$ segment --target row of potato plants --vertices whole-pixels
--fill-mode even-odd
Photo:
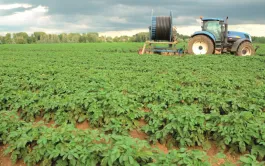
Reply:
[[[140,56],[130,53],[126,54],[101,51],[97,51],[102,45],[93,44],[91,45],[57,45],[43,46],[39,45],[23,47],[19,46],[10,46],[0,52],[1,59],[0,64],[0,111],[18,111],[22,119],[28,122],[33,122],[39,116],[47,120],[54,120],[57,125],[72,124],[88,120],[93,128],[100,128],[106,133],[128,135],[128,131],[138,127],[138,120],[144,117],[147,124],[143,129],[150,137],[150,141],[167,141],[175,146],[188,146],[201,145],[206,139],[213,139],[219,142],[221,147],[224,144],[238,151],[249,151],[260,158],[264,156],[261,150],[264,146],[263,125],[262,117],[264,113],[265,99],[265,86],[264,57],[200,56],[187,56],[183,58],[175,57],[147,56]],[[151,112],[140,111],[144,108],[148,108]],[[243,121],[234,121],[234,119],[246,119]],[[108,49],[112,49],[114,45],[108,45]],[[123,44],[122,48],[127,49],[128,47]],[[241,118],[246,116],[251,118]]]
[[[255,156],[260,160],[264,160],[265,154],[265,114],[260,112],[255,114],[248,112],[233,112],[226,115],[220,115],[219,112],[213,112],[209,114],[205,114],[199,111],[200,109],[196,105],[190,106],[177,106],[166,111],[161,111],[157,105],[148,105],[153,111],[146,113],[145,119],[149,123],[141,129],[148,134],[151,142],[159,141],[166,144],[170,147],[176,146],[179,147],[185,147],[204,146],[206,141],[213,140],[218,144],[221,149],[225,150],[229,147],[229,151],[244,153],[248,152]]]
[[[51,165],[55,164],[59,166],[72,165],[90,165],[88,166],[105,165],[111,166],[118,165],[158,165],[163,164],[170,165],[174,164],[183,165],[192,165],[196,164],[205,165],[209,165],[205,152],[201,152],[197,150],[190,151],[185,149],[182,149],[178,151],[175,150],[169,153],[169,156],[175,156],[174,160],[170,160],[170,157],[156,149],[151,147],[147,142],[136,139],[130,137],[112,134],[107,135],[96,130],[78,130],[72,125],[65,125],[55,128],[55,126],[48,128],[41,122],[34,124],[21,121],[15,112],[6,112],[4,111],[0,113],[0,143],[9,144],[5,154],[11,153],[11,158],[14,163],[20,159],[22,159],[29,166],[38,164],[41,165]]]
[[[9,144],[4,154],[10,154],[13,163],[15,163],[19,160],[23,160],[28,166],[38,165],[43,166],[51,165],[64,166],[68,165],[73,166],[95,166],[100,165],[105,166],[128,165],[133,165],[137,166],[144,165],[148,166],[171,165],[177,165],[190,166],[195,165],[210,166],[209,158],[205,152],[198,150],[188,150],[184,148],[177,150],[172,150],[167,154],[164,153],[155,148],[153,148],[145,141],[134,139],[130,137],[112,134],[107,135],[97,130],[78,130],[72,125],[63,125],[57,128],[54,126],[47,128],[42,121],[36,124],[21,121],[15,112],[10,112],[2,111],[0,114],[0,144]],[[237,164],[244,166],[254,165],[258,166],[262,166],[265,162],[258,162],[254,155],[244,155]],[[226,158],[224,154],[219,153],[215,156],[215,160]],[[226,162],[222,165],[234,165],[235,163]]]

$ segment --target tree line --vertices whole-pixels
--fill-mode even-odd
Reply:
[[[48,34],[44,32],[35,32],[31,35],[29,35],[25,32],[22,32],[18,33],[8,33],[4,36],[0,36],[0,44],[28,44],[49,43],[85,43],[106,42],[144,42],[149,39],[149,33],[147,32],[143,32],[135,34],[137,35],[131,36],[109,37],[105,36],[101,36],[97,33],[96,32],[79,34],[81,33],[72,33],[52,34]],[[187,41],[189,38],[189,36],[183,35],[177,33],[177,37],[179,41]],[[253,42],[261,43],[265,43],[265,37],[253,37]]]
[[[28,44],[49,43],[85,43],[106,42],[143,42],[149,39],[149,33],[139,33],[131,37],[127,36],[113,37],[115,38],[105,36],[101,36],[100,37],[98,33],[82,33],[84,34],[76,33],[72,33],[52,34],[48,34],[44,32],[35,32],[31,35],[28,35],[28,34],[24,32],[19,32],[21,33],[13,33],[15,34],[8,33],[4,36],[0,36],[0,43],[3,44]]]
[[[0,44],[28,44],[49,43],[85,43],[106,42],[144,42],[148,40],[149,38],[149,33],[147,32],[142,32],[132,36],[108,37],[110,36],[100,36],[99,33],[94,32],[90,33],[82,33],[84,34],[76,33],[72,33],[52,34],[48,34],[44,32],[35,32],[31,35],[28,35],[28,34],[24,32],[19,32],[21,33],[13,33],[15,34],[8,33],[4,36],[0,36]],[[189,36],[185,36],[183,35],[177,34],[178,36],[181,40],[185,40],[189,38]]]
[[[265,37],[252,37],[253,42],[258,43],[265,43]]]

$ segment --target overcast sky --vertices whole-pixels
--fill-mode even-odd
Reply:
[[[188,35],[197,30],[200,30],[200,24],[198,19],[200,16],[209,17],[219,17],[224,18],[229,15],[230,30],[244,31],[256,36],[265,36],[265,0],[180,0],[91,0],[6,0],[0,0],[0,34],[4,34],[8,32],[19,32],[24,31],[30,33],[37,31],[44,31],[48,33],[77,32],[101,32],[102,35],[131,35],[141,31],[147,31],[151,21],[151,12],[153,8],[155,15],[163,15],[167,16],[171,10],[174,16],[174,25],[176,25],[180,33]]]

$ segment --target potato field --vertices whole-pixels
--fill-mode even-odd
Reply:
[[[265,166],[265,45],[261,45],[255,57],[240,57],[232,55],[182,56],[138,55],[137,50],[144,44],[140,43],[93,43],[85,44],[0,45],[0,145],[1,151],[0,166],[18,165],[39,166],[171,166],[177,165],[192,166],[228,166],[232,165],[253,166]]]

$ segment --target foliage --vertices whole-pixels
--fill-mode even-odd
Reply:
[[[144,42],[149,39],[149,33],[142,32],[137,34],[133,36],[118,36],[114,37],[106,36],[99,35],[98,33],[94,32],[79,34],[81,33],[63,33],[58,35],[56,34],[47,34],[44,32],[35,32],[31,35],[28,35],[28,34],[24,32],[19,32],[21,33],[14,33],[12,36],[9,32],[4,36],[0,36],[0,44],[31,44],[35,43],[39,44],[58,43],[88,43],[109,42]]]
[[[149,163],[153,165],[168,164],[170,165],[175,164],[188,165],[202,163],[206,160],[206,155],[204,153],[197,151],[187,151],[186,149],[182,149],[179,151],[174,150],[168,155],[162,154],[150,147],[145,141],[135,140],[129,137],[123,136],[102,134],[96,130],[91,130],[81,131],[76,129],[70,125],[63,125],[57,128],[49,128],[43,125],[43,121],[34,125],[31,123],[27,123],[20,121],[14,112],[1,112],[0,114],[1,124],[0,133],[2,138],[5,138],[5,142],[10,145],[5,153],[11,153],[11,158],[14,164],[18,159],[23,158],[26,165],[36,165],[37,163],[41,165],[52,165],[54,162],[57,165],[88,165],[95,166],[99,164],[103,166],[106,165],[145,165]]]
[[[142,129],[147,133],[152,136],[149,138],[153,141],[159,140],[161,142],[166,142],[179,147],[195,146],[199,145],[200,147],[205,141],[205,133],[208,129],[206,123],[206,116],[198,111],[199,109],[194,106],[184,106],[182,107],[174,107],[169,111],[164,111],[161,109],[156,109],[152,106],[152,113],[148,114],[146,118],[149,123]]]
[[[250,154],[260,160],[264,160],[265,152],[265,122],[264,112],[265,100],[265,79],[264,64],[265,60],[263,56],[245,57],[239,57],[228,55],[169,57],[154,55],[138,56],[137,51],[143,43],[109,43],[101,44],[91,43],[89,44],[19,45],[1,45],[0,60],[0,142],[9,145],[9,152],[13,153],[13,159],[23,158],[26,162],[32,165],[40,161],[45,165],[58,162],[59,165],[78,165],[85,158],[84,164],[98,163],[110,165],[121,165],[130,164],[141,165],[167,163],[172,160],[173,164],[192,161],[186,165],[198,165],[205,160],[204,155],[191,151],[172,151],[167,155],[163,155],[148,144],[159,142],[169,147],[185,147],[204,146],[205,142],[209,140],[216,141],[220,147],[228,148],[232,151]],[[148,140],[140,141],[128,137],[131,130],[139,129],[148,135]],[[88,120],[92,129],[85,131],[76,130],[73,126]],[[34,123],[39,117],[47,122],[54,121],[58,128],[48,128],[43,124]],[[146,123],[143,127],[139,124],[142,120]],[[19,113],[19,118],[14,114]],[[132,149],[131,145],[137,147]]]
[[[196,165],[206,166],[210,166],[211,165],[207,162],[207,158],[206,153],[198,150],[188,151],[184,148],[177,151],[178,150],[175,150],[171,151],[170,153],[166,155],[162,155],[158,157],[156,162],[148,165],[151,165],[149,166],[163,165],[167,166],[174,165],[185,165],[189,166]]]
[[[257,161],[255,156],[247,154],[247,155],[241,157],[240,160],[242,166],[263,166],[265,163],[265,162],[261,162]]]
[[[265,37],[259,37],[253,36],[255,37],[252,37],[253,42],[258,43],[263,43],[264,45],[265,41]]]
[[[237,151],[243,153],[247,151],[251,151],[253,153],[255,152],[256,156],[260,151],[261,158],[265,157],[264,156],[264,150],[258,150],[259,148],[261,149],[265,149],[264,139],[265,119],[264,115],[265,114],[261,113],[254,115],[250,112],[241,112],[239,113],[231,113],[227,115],[222,116],[222,117],[215,121],[215,127],[211,130],[215,132],[214,135],[215,140],[219,141],[222,144],[224,148],[227,147],[223,145],[226,145],[227,145],[232,148],[233,151]]]

